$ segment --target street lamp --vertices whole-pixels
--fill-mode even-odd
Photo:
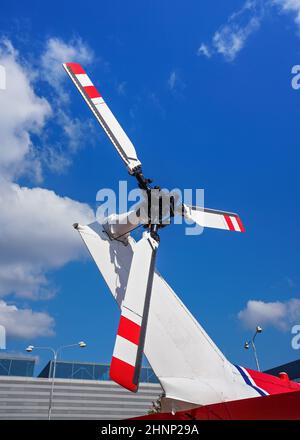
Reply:
[[[48,416],[48,420],[52,419],[51,418],[52,407],[54,388],[56,371],[56,367],[58,355],[61,350],[65,348],[77,347],[84,348],[85,348],[87,344],[83,341],[80,341],[80,342],[73,344],[66,345],[58,347],[56,350],[51,347],[44,347],[29,345],[26,349],[26,351],[30,353],[31,352],[36,349],[41,350],[46,350],[51,351],[53,355],[53,359],[52,378],[50,394],[49,401]],[[51,370],[50,368],[49,375],[50,375]],[[51,362],[50,365],[51,367]]]
[[[258,372],[260,370],[261,372],[259,363],[256,349],[255,342],[254,342],[256,337],[258,333],[262,333],[263,330],[262,327],[258,326],[257,325],[255,333],[251,341],[246,341],[244,345],[245,350],[246,349],[250,349],[250,343],[253,349],[255,359]]]

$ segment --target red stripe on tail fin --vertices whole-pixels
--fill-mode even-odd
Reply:
[[[135,368],[127,363],[113,356],[110,368],[110,375],[111,379],[120,385],[132,392],[136,392],[139,386],[133,382],[134,378]]]
[[[121,316],[118,330],[117,334],[122,337],[137,345],[139,344],[141,326],[137,324],[124,316]]]

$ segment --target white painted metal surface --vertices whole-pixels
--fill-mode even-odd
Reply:
[[[114,226],[108,222],[103,226],[97,223],[89,226],[77,226],[81,235],[114,297],[121,308],[121,317],[112,365],[114,371],[112,376],[118,375],[116,380],[122,383],[126,378],[126,387],[136,392],[136,368],[140,344],[140,332],[147,327],[143,320],[150,310],[144,350],[148,359],[165,390],[167,397],[178,400],[198,404],[206,404],[257,396],[257,391],[246,385],[244,380],[235,367],[231,365],[202,328],[185,307],[157,271],[154,275],[150,308],[145,306],[151,271],[149,265],[152,249],[142,247],[151,241],[142,240],[136,244],[129,234],[133,227],[130,217],[133,213],[128,213],[118,216],[118,220],[125,218],[126,223],[118,222]],[[148,189],[148,182],[141,173],[139,161],[134,147],[129,139],[82,67],[75,63],[68,63],[63,66],[109,137],[131,173],[137,176],[139,184]],[[201,226],[243,232],[244,228],[238,215],[231,213],[192,207],[179,205],[180,214],[197,223]],[[158,224],[152,218],[151,209],[151,224]]]
[[[154,276],[147,331],[144,352],[155,373],[158,377],[166,393],[166,397],[182,401],[201,405],[251,397],[257,397],[258,393],[246,384],[234,366],[230,363],[176,295],[176,294],[156,270]],[[100,224],[96,223],[88,226],[78,226],[78,230],[104,278],[113,296],[121,307],[123,301],[133,254],[133,250],[136,244],[130,236],[128,246],[116,240],[110,240]]]
[[[203,208],[193,207],[183,204],[184,210],[184,216],[188,219],[193,221],[203,227],[215,228],[217,229],[230,230],[238,232],[244,232],[244,227],[239,216],[236,214],[223,211],[213,210],[207,208]]]
[[[141,163],[137,157],[136,151],[132,143],[98,91],[80,64],[74,63],[64,63],[63,66],[66,71],[100,124],[105,131],[118,152],[130,171],[131,172],[137,167],[141,165]]]
[[[127,283],[125,295],[121,305],[121,317],[111,363],[110,374],[111,378],[118,383],[131,391],[136,392],[138,388],[140,372],[144,348],[145,337],[147,325],[155,264],[155,256],[158,245],[157,241],[152,238],[149,232],[144,232],[143,237],[135,245],[130,271]]]
[[[132,311],[139,316],[143,317],[149,277],[151,276],[151,266],[153,255],[159,244],[151,237],[149,232],[144,232],[142,239],[135,244],[134,248],[134,252],[127,284],[126,293],[122,306]]]

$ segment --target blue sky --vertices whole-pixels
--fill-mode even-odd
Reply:
[[[136,147],[146,176],[154,179],[156,184],[170,188],[204,188],[206,206],[240,213],[246,228],[245,235],[208,229],[199,237],[185,236],[183,228],[176,226],[162,230],[157,266],[162,274],[230,360],[254,368],[253,355],[243,350],[243,343],[252,333],[256,310],[265,332],[256,340],[262,367],[267,368],[298,358],[299,352],[291,348],[291,326],[300,323],[299,288],[299,132],[300,92],[291,88],[292,66],[300,63],[300,2],[289,8],[287,1],[218,1],[126,2],[113,0],[109,2],[86,1],[83,10],[71,2],[6,2],[1,9],[1,40],[0,63],[13,73],[7,77],[7,90],[0,92],[2,146],[0,152],[2,223],[0,274],[0,317],[8,327],[8,350],[21,352],[27,344],[59,346],[83,339],[89,344],[86,350],[65,350],[63,358],[110,362],[118,320],[118,312],[105,284],[77,235],[70,232],[72,223],[90,218],[97,190],[104,187],[117,188],[118,181],[128,179],[131,189],[134,184],[109,142],[92,118],[81,98],[60,67],[60,61],[81,61]],[[46,354],[36,352],[41,358],[41,364],[47,360]],[[9,153],[13,145],[16,151],[12,158]]]

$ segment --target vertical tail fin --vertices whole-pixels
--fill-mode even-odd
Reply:
[[[110,370],[110,377],[115,381],[132,392],[136,392],[138,388],[140,372],[144,348],[145,339],[151,295],[155,265],[155,259],[158,243],[146,232],[141,240],[136,244],[130,270],[125,296],[121,308],[121,316],[116,339]]]
[[[149,314],[144,349],[147,358],[164,389],[167,398],[182,402],[202,405],[259,396],[258,392],[246,382],[236,367],[229,362],[224,355],[158,272],[154,273]],[[99,223],[86,226],[77,225],[79,232],[103,276],[113,296],[122,309],[122,314],[142,327],[142,317],[147,315],[138,311],[138,300],[142,298],[140,294],[146,288],[137,282],[133,301],[128,302],[129,296],[130,277],[133,273],[134,256],[141,242],[136,243],[130,236],[127,246],[116,240],[110,240],[103,227]],[[133,371],[121,378],[121,362],[112,375],[118,382],[127,387],[135,385]],[[140,276],[145,280],[144,268],[136,268],[137,272],[141,271]],[[126,315],[125,307],[133,313]],[[134,362],[135,372],[138,364]],[[145,311],[139,305],[139,310]]]

